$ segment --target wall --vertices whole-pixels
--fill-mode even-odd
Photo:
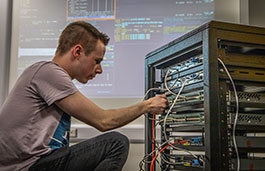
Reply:
[[[265,1],[263,0],[249,0],[249,24],[252,25],[263,27],[265,27],[265,11],[264,9],[265,5]]]
[[[215,4],[214,19],[217,20],[227,22],[236,23],[240,23],[240,0],[214,0]]]
[[[6,98],[8,92],[9,72],[9,64],[10,54],[11,34],[11,28],[12,8],[12,0],[3,0],[1,1],[0,10],[0,22],[1,20],[0,29],[0,106],[4,102],[5,96]]]
[[[249,0],[241,0],[240,3],[240,23],[248,25],[249,23]]]

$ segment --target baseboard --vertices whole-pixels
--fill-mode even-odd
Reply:
[[[92,127],[84,124],[73,124],[71,128],[70,139],[71,139],[71,143],[75,143],[78,142],[94,137],[103,133]],[[144,143],[144,125],[140,125],[132,124],[131,125],[127,125],[117,129],[111,131],[117,131],[127,136],[131,143]],[[160,132],[161,131],[157,130],[157,133],[160,134]]]

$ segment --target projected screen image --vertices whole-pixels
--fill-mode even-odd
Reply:
[[[51,60],[54,55],[59,35],[66,25],[72,22],[82,20],[90,23],[101,31],[106,33],[111,39],[102,63],[103,73],[86,84],[82,84],[74,81],[79,90],[88,97],[93,98],[136,98],[143,97],[144,93],[144,67],[145,55],[202,24],[213,19],[214,4],[213,0],[112,0],[32,0],[20,0],[19,33],[18,62],[17,74],[19,76],[26,67],[38,61],[47,60]]]

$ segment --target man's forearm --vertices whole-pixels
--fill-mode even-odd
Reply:
[[[144,113],[148,111],[148,101],[144,101],[129,107],[117,109],[114,109],[104,110],[104,115],[107,117],[102,120],[102,127],[104,127],[105,128],[101,131],[105,131],[117,128],[125,125],[131,122],[139,117]]]
[[[129,107],[118,109],[114,109],[106,110],[102,109],[96,105],[90,100],[84,96],[80,92],[76,92],[76,93],[55,102],[55,104],[65,112],[82,121],[89,125],[90,125],[101,131],[105,131],[120,127],[125,125],[134,120],[146,112],[154,114],[162,114],[167,104],[166,96],[164,95],[153,97],[147,100],[131,106]]]
[[[108,110],[104,110],[104,116],[106,116],[107,117],[102,120],[102,126],[104,130],[108,130],[123,126],[129,123],[134,120],[140,116],[144,113],[161,114],[163,113],[165,108],[167,105],[167,100],[165,95],[160,95],[162,96],[157,96],[144,101],[132,106],[125,108]]]

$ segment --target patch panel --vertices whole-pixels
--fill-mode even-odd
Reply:
[[[187,102],[197,100],[203,100],[204,97],[203,90],[197,90],[199,91],[194,91],[187,93],[183,93],[179,99],[178,98],[177,103],[183,102]],[[173,102],[175,100],[176,96],[173,95],[168,92],[169,93],[164,93],[166,94],[169,105],[170,106]]]
[[[170,70],[169,72],[170,74],[174,74],[185,70],[190,69],[197,66],[202,65],[203,61],[203,59],[202,55],[199,55],[195,57],[192,57],[179,63],[168,68]]]
[[[178,163],[182,163],[180,164],[174,164],[176,165],[172,164],[171,163],[170,168],[174,169],[176,168],[177,170],[177,166],[192,167],[196,167],[203,168],[203,163],[199,162],[199,160],[195,159],[193,160],[184,160],[180,162],[174,161],[172,162]]]
[[[199,82],[203,80],[203,73],[199,72],[200,73],[193,73],[189,75],[187,75],[184,77],[182,77],[177,80],[170,80],[166,82],[171,89],[177,88],[181,87],[184,83],[185,81],[185,85],[193,84]],[[164,89],[164,85],[160,85],[163,87]]]
[[[181,124],[186,123],[184,124],[193,123],[199,123],[204,122],[204,115],[201,111],[200,113],[184,114],[170,114],[167,119],[167,121],[168,119],[167,124],[173,125],[171,124]],[[163,114],[160,118],[162,121],[165,117]]]
[[[200,159],[192,157],[191,156],[179,151],[173,150],[175,151],[172,151],[170,162],[171,162],[170,167],[172,169],[178,169],[183,168],[181,169],[188,168],[191,170],[193,169],[191,168],[197,169],[195,168],[200,169],[198,168],[203,169],[204,167],[204,161],[203,163]],[[199,157],[204,156],[204,154],[203,152],[193,151],[193,154],[198,156]],[[174,163],[176,164],[173,164]]]
[[[170,155],[171,153],[174,157],[175,158],[181,156],[185,158],[183,159],[190,159],[188,160],[192,159],[190,160],[194,159],[194,157],[189,155],[189,153],[185,151],[177,150],[172,150],[171,152],[170,150]],[[205,152],[203,151],[192,151],[192,155],[193,154],[197,156],[205,156]]]
[[[189,136],[190,132],[189,133],[185,132],[179,133],[177,134],[179,135],[174,135],[173,137],[173,135],[169,133],[168,137],[171,138],[175,139],[179,139],[181,137],[182,141],[183,140],[188,142],[181,144],[180,144],[173,145],[179,147],[186,149],[191,149],[195,150],[194,147],[203,147],[201,148],[197,148],[200,152],[203,148],[204,150],[204,134],[202,133],[197,133],[197,135]]]
[[[170,70],[168,71],[165,69],[162,71],[166,72],[166,74],[165,74],[162,76],[163,80],[170,81],[170,80],[174,80],[182,78],[184,79],[185,77],[186,76],[190,74],[195,73],[202,72],[203,68],[203,66],[201,65],[197,65],[199,66],[194,66],[191,70],[187,70],[175,72],[176,73],[167,74]]]

